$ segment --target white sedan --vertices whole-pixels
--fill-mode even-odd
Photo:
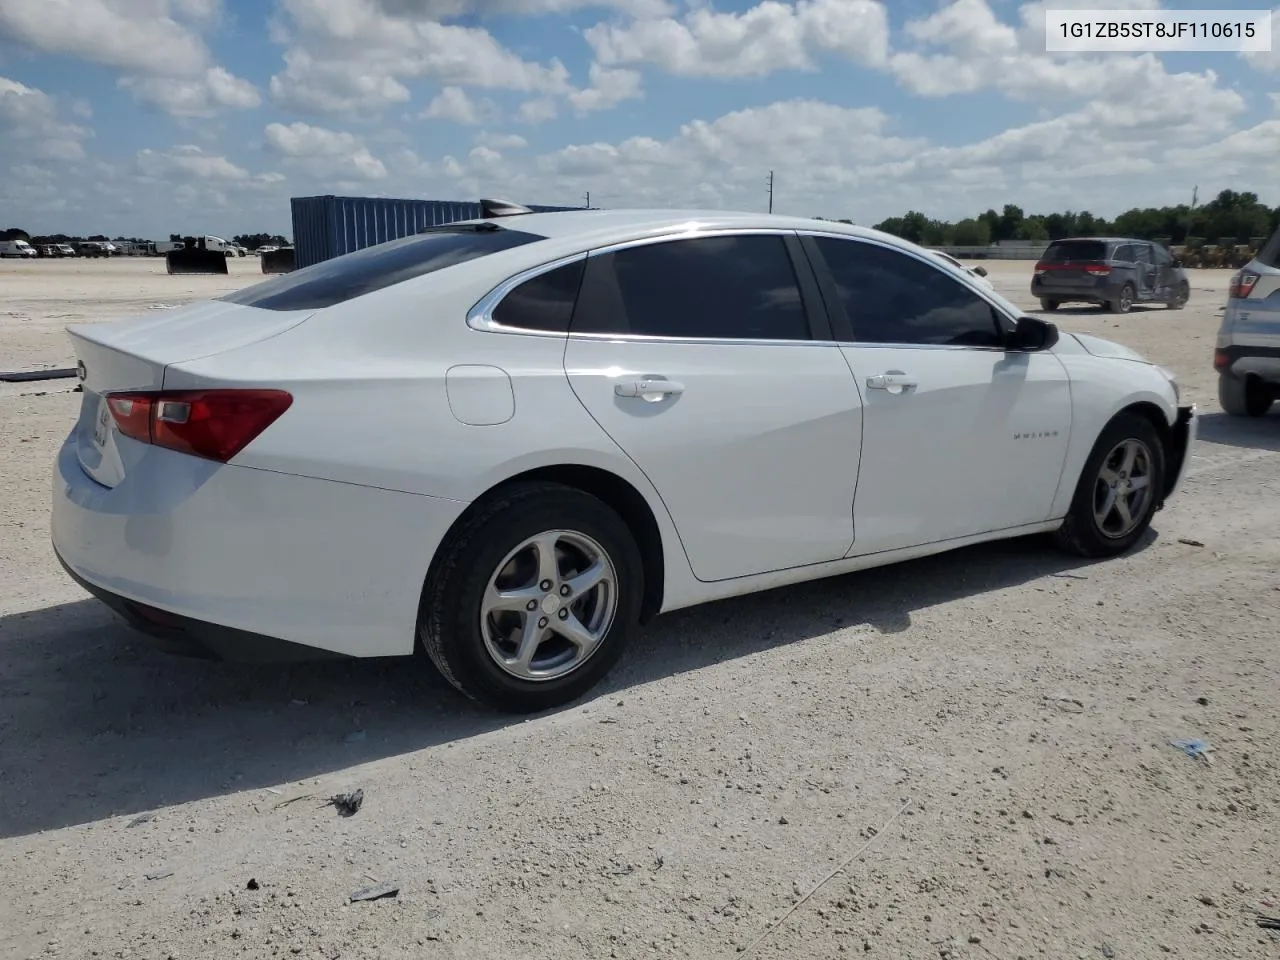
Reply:
[[[823,221],[748,214],[625,210],[539,213],[488,203],[486,219],[433,228],[159,315],[69,329],[81,364],[83,408],[55,463],[52,541],[70,575],[140,628],[187,648],[246,660],[329,654],[364,657],[425,653],[453,684],[478,700],[515,712],[549,708],[583,695],[607,672],[639,625],[664,611],[1013,536],[1052,532],[1063,547],[1092,558],[1120,554],[1140,539],[1184,472],[1197,423],[1169,373],[1114,342],[1063,334],[914,245],[875,231]]]

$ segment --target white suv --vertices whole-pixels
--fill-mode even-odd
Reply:
[[[1225,412],[1234,416],[1261,416],[1267,413],[1280,392],[1280,230],[1277,230],[1252,261],[1232,277],[1227,306],[1219,329],[1213,364],[1219,375],[1219,401]]]

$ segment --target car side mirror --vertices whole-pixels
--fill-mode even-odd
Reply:
[[[982,266],[979,265],[972,268],[975,274],[982,277],[986,277],[988,274],[987,270]]]
[[[1059,341],[1059,331],[1055,324],[1039,318],[1028,316],[1022,316],[1017,319],[1015,328],[1006,338],[1006,349],[1013,351],[1040,351],[1049,349]]]

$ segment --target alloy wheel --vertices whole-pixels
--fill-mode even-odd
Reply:
[[[565,676],[581,667],[599,648],[612,625],[618,606],[619,589],[616,570],[606,551],[596,540],[580,532],[550,529],[525,540],[507,554],[491,576],[481,601],[480,628],[487,653],[504,672],[525,681],[546,681]]]
[[[1121,539],[1138,527],[1146,513],[1152,494],[1153,456],[1147,445],[1138,439],[1130,438],[1118,443],[1103,460],[1094,489],[1094,517],[1099,531],[1108,538]]]

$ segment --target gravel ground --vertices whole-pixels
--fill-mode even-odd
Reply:
[[[1278,876],[1280,548],[1277,544],[1280,414],[1255,422],[1227,421],[1216,407],[1210,358],[1228,272],[1197,271],[1187,310],[1137,309],[1127,317],[1062,309],[1059,324],[1121,341],[1175,370],[1202,411],[1202,440],[1185,485],[1138,552],[1103,564],[1080,564],[1036,540],[1010,542],[720,603],[660,618],[590,702],[520,722],[472,707],[413,661],[247,667],[177,659],[154,651],[65,578],[48,547],[48,471],[79,400],[66,380],[3,386],[0,397],[0,771],[0,957],[600,958],[681,957],[1260,957],[1280,957],[1280,936],[1256,926],[1254,911],[1280,916]],[[210,295],[258,278],[256,261],[234,261],[230,278],[168,278],[159,261],[0,263],[0,369],[72,365],[62,326]],[[1029,263],[989,263],[997,287],[1028,308]],[[398,897],[348,904],[352,891],[384,881],[400,885]],[[1207,739],[1213,762],[1189,758],[1168,744],[1181,736]],[[325,798],[362,787],[362,809],[343,818]]]

